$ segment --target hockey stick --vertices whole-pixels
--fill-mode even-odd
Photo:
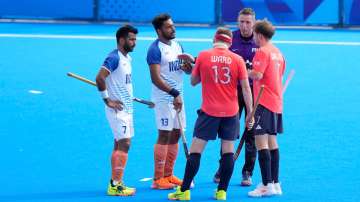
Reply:
[[[295,74],[295,70],[293,69],[291,69],[289,74],[288,75],[288,76],[283,86],[282,93],[283,94],[284,94],[290,82]]]
[[[240,153],[245,141],[245,137],[247,130],[246,128],[243,133],[238,146],[234,155],[234,161],[236,161],[238,157],[240,154]],[[250,115],[251,119],[254,117],[256,110],[259,104],[259,101],[263,93],[264,87],[264,85],[263,84],[260,88],[259,94],[258,95],[256,99],[254,107]]]
[[[72,77],[79,80],[94,86],[97,86],[96,83],[90,80],[76,74],[69,72],[66,74],[70,77]],[[156,105],[153,102],[134,97],[133,100],[134,101],[144,104],[150,107],[151,108],[152,108]]]
[[[182,141],[185,154],[187,160],[189,157],[189,152],[186,139],[184,132],[182,123],[180,117],[180,112],[177,112],[177,116],[178,122],[180,129],[180,133]]]
[[[234,155],[234,159],[235,161],[238,157],[240,153],[242,148],[245,141],[245,138],[247,130],[245,129],[242,135],[238,146],[235,154]],[[282,93],[283,94],[284,94],[290,82],[295,74],[295,70],[293,69],[291,69],[285,82],[283,86]],[[258,102],[260,94],[262,94],[263,88],[263,86],[262,85],[258,96],[257,101]],[[253,112],[255,113],[258,103],[255,103],[254,109]],[[253,118],[253,115],[252,116]]]
[[[179,126],[180,128],[180,133],[183,145],[185,155],[187,160],[189,159],[190,153],[188,149],[186,137],[184,133],[184,129],[180,118],[180,112],[176,112]],[[194,188],[195,186],[194,179],[191,183],[190,188]]]

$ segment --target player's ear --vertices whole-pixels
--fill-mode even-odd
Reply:
[[[123,37],[120,37],[119,40],[118,44],[120,45],[124,45],[126,41],[127,40]]]

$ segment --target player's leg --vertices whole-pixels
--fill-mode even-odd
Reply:
[[[178,129],[174,129],[171,133],[169,138],[167,155],[166,158],[164,170],[164,176],[168,181],[169,182],[176,185],[181,185],[182,183],[182,181],[174,175],[173,171],[174,169],[175,162],[177,158],[179,146],[178,147],[178,143],[180,136],[180,130]]]
[[[198,117],[195,124],[194,135],[190,149],[190,154],[187,160],[186,164],[185,171],[181,187],[177,188],[176,192],[170,193],[168,196],[169,199],[174,200],[190,200],[190,187],[193,180],[199,169],[200,165],[201,154],[205,147],[208,140],[215,140],[218,128],[220,122],[220,118],[212,117],[199,110],[198,111]]]
[[[234,166],[234,141],[237,137],[239,133],[239,129],[240,125],[239,120],[239,116],[238,114],[232,117],[221,118],[218,134],[221,139],[221,147],[222,153],[220,167],[220,181],[218,185],[217,190],[215,193],[215,199],[220,200],[226,200],[226,194],[229,182],[233,172]]]
[[[239,86],[237,87],[238,97],[239,115],[239,120],[241,117],[243,109],[245,109],[245,100],[244,102],[241,86]],[[221,161],[222,152],[220,148],[220,154],[219,167],[213,178],[213,182],[218,183],[219,183],[220,179],[220,172],[219,172]],[[244,164],[243,173],[244,173],[245,166]],[[245,111],[245,118],[246,116],[246,109]],[[247,143],[246,139],[245,138],[245,143]],[[245,151],[245,155],[246,157],[246,153]],[[245,147],[247,148],[246,145]],[[246,165],[246,160],[245,163]],[[246,128],[245,129],[246,131]]]
[[[155,114],[156,122],[158,130],[158,138],[156,143],[154,146],[154,175],[153,182],[151,186],[154,189],[171,189],[175,187],[175,185],[171,183],[166,179],[164,175],[166,160],[168,152],[168,145],[170,140],[172,128],[173,128],[173,124],[171,116],[169,109],[168,104],[164,103],[155,103]]]
[[[174,165],[177,158],[179,146],[178,147],[178,142],[181,136],[179,123],[177,119],[179,117],[175,114],[177,113],[173,108],[173,106],[168,106],[171,108],[169,109],[171,112],[171,116],[169,121],[172,121],[174,127],[169,138],[170,138],[168,142],[168,150],[165,165],[164,173],[164,177],[171,183],[180,186],[183,182],[173,174]],[[182,126],[185,130],[186,126],[185,113],[185,110],[184,105],[179,115],[179,116],[181,120]]]
[[[156,143],[154,147],[154,175],[153,182],[151,187],[154,189],[171,189],[175,187],[175,185],[171,183],[166,179],[164,175],[166,160],[168,152],[168,143],[170,139],[171,133],[171,131],[162,130],[158,130],[158,138]]]
[[[206,145],[207,141],[194,137],[190,148],[190,154],[188,159],[187,159],[184,176],[183,178],[182,185],[177,187],[176,191],[172,193],[168,194],[168,199],[173,200],[190,200],[190,189],[191,183],[193,180],[199,169],[200,165],[201,154],[203,151]]]
[[[255,117],[254,132],[255,138],[255,142],[258,153],[258,158],[262,179],[262,183],[259,184],[255,190],[249,192],[248,195],[252,197],[256,197],[267,196],[273,195],[274,193],[271,174],[271,158],[268,141],[269,136],[268,131],[272,129],[269,127],[271,120],[272,113],[261,105],[259,105],[254,117]]]
[[[112,175],[108,189],[108,194],[118,196],[127,196],[134,195],[136,190],[132,188],[125,186],[123,179],[124,172],[126,165],[128,157],[128,153],[130,146],[131,139],[134,135],[133,128],[133,124],[132,115],[125,112],[119,111],[115,111],[109,108],[106,108],[106,115],[114,135],[114,146],[111,158]]]
[[[269,136],[269,146],[271,157],[271,164],[272,180],[274,184],[274,188],[275,194],[280,195],[282,195],[282,190],[279,181],[279,158],[280,160],[279,148],[276,134],[278,133],[282,133],[283,130],[282,125],[282,115],[280,114],[275,114],[275,119],[274,126],[276,126],[276,133]]]
[[[245,137],[245,162],[242,171],[242,178],[241,185],[244,186],[251,186],[252,182],[251,178],[253,174],[254,167],[255,165],[257,152],[255,144],[255,137],[253,134],[253,130],[248,131],[245,126],[244,130],[246,130]],[[239,107],[245,108],[245,118],[247,114],[246,107],[244,100],[243,99],[242,92],[241,90],[237,92],[240,93],[241,91],[241,100],[239,100]]]

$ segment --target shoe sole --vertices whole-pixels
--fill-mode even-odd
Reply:
[[[257,195],[250,195],[248,194],[249,197],[254,198],[268,197],[276,196],[274,195],[276,194],[271,194]]]
[[[241,182],[241,184],[239,185],[244,186],[251,186],[252,185],[251,181],[250,183],[246,182]]]
[[[134,196],[136,192],[135,192],[131,194],[107,194],[110,196],[120,196],[124,197],[129,196]]]
[[[152,184],[151,188],[153,189],[162,190],[170,190],[175,188],[177,186],[169,187],[163,187],[153,186]]]

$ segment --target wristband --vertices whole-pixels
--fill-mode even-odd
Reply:
[[[180,95],[180,92],[174,88],[172,88],[169,93],[171,95],[175,98]]]
[[[101,96],[104,100],[105,99],[109,98],[109,95],[107,90],[103,90],[105,91],[100,91]]]

